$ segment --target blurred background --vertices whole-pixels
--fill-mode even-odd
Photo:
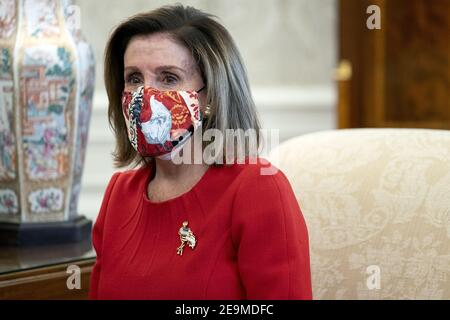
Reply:
[[[247,68],[252,90],[264,128],[280,128],[280,141],[302,134],[336,127],[336,116],[337,92],[333,76],[338,57],[338,0],[252,0],[240,1],[218,0],[178,1],[185,5],[190,5],[216,15],[232,35],[240,50]],[[96,60],[96,84],[90,130],[79,207],[79,212],[94,220],[97,215],[105,187],[114,170],[111,155],[114,145],[113,137],[107,122],[107,101],[103,79],[103,56],[106,43],[111,32],[116,25],[131,15],[156,8],[172,2],[137,0],[124,2],[119,0],[105,1],[78,0],[74,3],[80,7],[82,31],[89,43],[93,46]]]

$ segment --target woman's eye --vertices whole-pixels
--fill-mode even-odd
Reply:
[[[138,76],[134,75],[131,75],[127,77],[126,82],[130,84],[138,84],[142,81],[141,80]]]
[[[170,75],[165,75],[163,78],[163,83],[169,85],[177,83],[178,80],[176,76]]]

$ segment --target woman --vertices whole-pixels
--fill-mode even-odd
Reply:
[[[186,154],[193,149],[191,142],[198,131],[213,129],[223,132],[227,129],[260,129],[246,74],[240,55],[229,33],[211,16],[193,8],[179,5],[165,7],[130,18],[115,29],[107,45],[105,59],[105,79],[109,102],[109,119],[116,136],[115,162],[118,168],[133,164],[139,168],[114,174],[107,187],[99,214],[93,230],[93,243],[98,257],[91,276],[90,299],[308,299],[312,298],[307,228],[289,182],[281,171],[271,174],[263,174],[261,161],[251,164],[249,153],[245,154],[246,163],[223,163],[223,153],[212,157],[213,163],[204,159],[193,163],[175,163],[174,153]]]

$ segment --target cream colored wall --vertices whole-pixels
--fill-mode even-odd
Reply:
[[[332,80],[332,73],[336,62],[337,42],[337,0],[196,0],[177,2],[190,5],[216,15],[230,32],[237,43],[246,64],[253,93],[264,127],[280,129],[280,137],[282,141],[288,138],[304,133],[334,128],[336,93]],[[116,24],[133,14],[175,2],[157,1],[77,0],[81,15],[81,26],[86,37],[94,48],[97,64],[97,79],[87,156],[79,208],[79,212],[95,220],[100,205],[104,189],[113,171],[110,153],[113,149],[114,143],[107,121],[107,103],[103,82],[103,52],[108,36]]]

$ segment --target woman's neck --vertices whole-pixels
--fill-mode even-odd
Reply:
[[[195,181],[197,176],[202,176],[209,166],[205,163],[202,157],[200,162],[195,157],[195,148],[193,142],[191,138],[181,149],[177,155],[181,157],[184,160],[180,162],[182,163],[177,163],[171,160],[164,160],[155,158],[155,172],[154,179],[161,181],[173,181],[175,182],[180,179],[189,180],[194,179]]]
[[[155,157],[155,174],[154,179],[160,180],[160,179],[168,181],[174,181],[188,177],[193,177],[201,175],[205,172],[208,167],[205,163],[197,164],[184,164],[186,163],[176,164],[170,160],[162,160]]]
[[[155,158],[154,165],[155,163],[155,169],[153,177],[147,186],[147,195],[149,200],[156,202],[164,201],[178,196],[190,190],[202,177],[208,169],[208,165],[204,163],[198,164],[177,164],[170,160],[163,160]]]

